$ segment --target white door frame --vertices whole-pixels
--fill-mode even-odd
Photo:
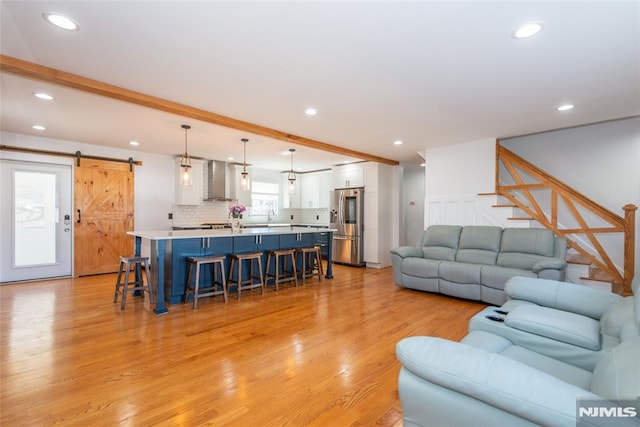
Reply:
[[[56,277],[73,276],[73,159],[15,152],[9,152],[2,150],[0,154],[0,159],[3,163],[3,177],[1,185],[2,189],[0,196],[2,200],[2,207],[0,211],[0,232],[1,236],[0,247],[0,283]],[[54,172],[58,175],[59,179],[58,221],[56,227],[56,259],[55,263],[37,266],[14,267],[14,219],[12,179],[3,179],[14,176],[12,172],[17,167],[22,167],[27,170]],[[65,221],[64,215],[69,215],[69,221]]]

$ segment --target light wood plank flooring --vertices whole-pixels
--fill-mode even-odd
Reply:
[[[466,334],[467,320],[485,306],[479,303],[395,287],[390,268],[381,270],[335,266],[333,280],[309,281],[305,287],[283,286],[277,294],[271,287],[264,297],[257,291],[243,293],[240,302],[233,293],[226,305],[220,297],[201,299],[197,311],[189,305],[172,305],[168,314],[156,317],[145,300],[130,298],[124,311],[112,302],[115,274],[71,279],[62,279],[0,286],[1,365],[0,370],[0,425],[5,426],[23,425],[224,426],[401,426],[401,407],[397,392],[397,377],[400,366],[395,356],[395,344],[405,336],[430,335],[458,340]]]

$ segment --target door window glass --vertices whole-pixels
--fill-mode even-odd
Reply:
[[[20,171],[14,171],[14,250],[14,265],[18,267],[56,263],[56,224],[58,220],[58,215],[56,203],[57,199],[57,190],[56,173],[51,173]]]

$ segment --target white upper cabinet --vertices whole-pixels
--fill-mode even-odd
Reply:
[[[310,209],[329,208],[330,192],[332,189],[332,172],[328,170],[324,171],[307,173],[300,173],[296,174],[295,189],[290,193],[290,185],[288,179],[288,173],[283,173],[281,180],[281,192],[282,208],[303,209]]]
[[[362,163],[358,163],[354,164],[351,164],[333,167],[333,188],[337,189],[342,188],[347,188],[364,187],[364,171]]]
[[[299,175],[300,185],[300,208],[305,209],[309,209],[328,208],[332,181],[332,175],[331,171],[320,171],[322,172],[317,172],[302,174]]]
[[[318,175],[312,174],[304,174],[300,176],[301,186],[300,203],[300,207],[304,209],[311,208],[315,208],[319,206],[320,179]]]
[[[318,208],[330,208],[330,201],[331,193],[333,189],[333,176],[332,171],[328,170],[326,171],[318,172],[320,180],[319,191],[319,199]]]
[[[191,161],[192,167],[192,184],[187,186],[181,184],[181,175],[180,158],[175,158],[176,184],[175,182],[176,192],[175,205],[198,205],[202,204],[203,198],[203,183],[204,161],[192,159]]]

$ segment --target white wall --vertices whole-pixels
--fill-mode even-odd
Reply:
[[[500,144],[514,152],[613,212],[622,215],[621,207],[628,203],[640,205],[640,117],[615,121],[501,140]]]
[[[1,138],[4,145],[74,153],[79,150],[82,154],[126,159],[131,157],[136,161],[142,161],[142,166],[134,166],[135,174],[135,229],[146,230],[154,230],[167,229],[171,228],[171,222],[168,218],[168,213],[172,212],[172,205],[175,199],[174,174],[174,162],[172,157],[124,149],[117,149],[61,140],[9,133],[2,133]],[[56,162],[56,157],[51,157],[52,161]]]
[[[480,216],[478,210],[477,193],[490,193],[495,191],[495,137],[476,141],[428,149],[425,153],[426,164],[425,179],[425,226],[433,224],[450,224],[467,225],[478,224]]]

